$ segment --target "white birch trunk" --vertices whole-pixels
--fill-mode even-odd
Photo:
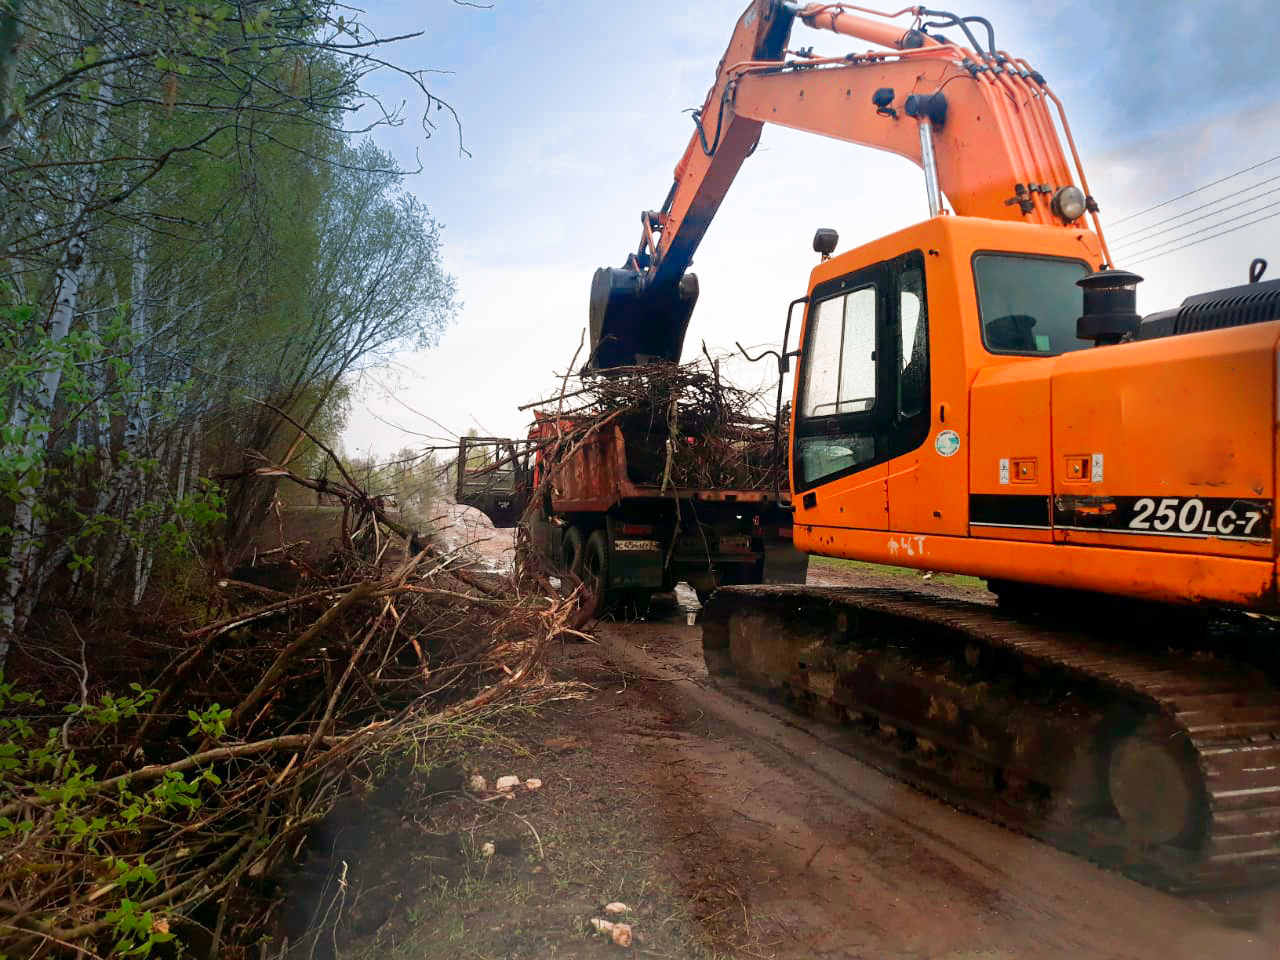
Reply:
[[[43,583],[44,569],[32,569],[44,530],[36,515],[43,480],[39,467],[33,466],[15,504],[13,525],[15,532],[0,592],[0,668],[4,665],[11,642],[21,633]],[[67,218],[73,230],[55,274],[54,299],[44,327],[49,344],[54,347],[68,335],[75,315],[84,278],[88,228],[84,215],[98,185],[99,170],[95,165],[80,168]],[[45,436],[51,422],[62,374],[62,365],[52,353],[33,393],[16,398],[14,422],[25,432],[21,450],[36,464],[43,460]],[[99,158],[107,129],[107,113],[113,102],[115,93],[110,75],[104,79],[102,94],[95,114],[93,131],[86,155],[91,158]]]
[[[136,552],[134,584],[132,603],[135,607],[140,604],[144,596],[153,564],[153,551],[143,548]]]
[[[20,398],[15,421],[27,434],[21,445],[22,451],[32,462],[14,508],[14,536],[3,586],[0,590],[0,665],[4,664],[12,638],[21,633],[39,590],[41,577],[33,575],[33,565],[44,531],[36,510],[43,480],[41,469],[36,464],[43,459],[43,439],[49,426],[62,372],[59,360],[51,355],[34,395]],[[56,275],[56,293],[46,330],[50,344],[57,344],[67,336],[78,299],[84,264],[85,238],[82,230],[69,242]],[[73,222],[78,222],[83,212],[84,201],[79,201]]]
[[[138,228],[133,245],[133,261],[131,273],[131,299],[130,326],[135,348],[133,373],[139,384],[140,389],[137,401],[130,412],[125,429],[124,444],[131,453],[141,449],[150,415],[149,380],[147,366],[147,343],[151,330],[151,318],[147,292],[147,283],[149,268],[149,249],[142,228]]]
[[[186,494],[188,479],[188,470],[191,463],[191,455],[194,435],[198,432],[198,421],[194,421],[184,434],[176,479],[176,489],[175,500],[181,501]],[[191,486],[194,488],[194,481]]]

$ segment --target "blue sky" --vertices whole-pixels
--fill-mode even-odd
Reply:
[[[491,10],[462,6],[447,0],[372,3],[360,20],[381,36],[425,30],[425,36],[395,45],[388,58],[407,67],[449,71],[431,77],[431,88],[459,111],[469,157],[461,156],[448,114],[436,113],[437,132],[424,141],[412,88],[387,72],[369,81],[388,104],[407,99],[405,125],[376,133],[376,141],[417,173],[405,182],[442,224],[447,267],[458,279],[463,310],[436,350],[407,355],[365,387],[344,438],[347,450],[383,453],[424,441],[385,422],[437,437],[444,432],[406,408],[428,415],[452,432],[521,433],[528,417],[515,409],[549,392],[570,361],[586,323],[588,286],[595,267],[619,264],[639,239],[639,211],[660,205],[693,126],[683,110],[701,102],[745,0],[663,2],[494,0]],[[1103,206],[1104,224],[1280,152],[1280,102],[1267,0],[1151,2],[969,0],[957,13],[987,16],[996,26],[998,45],[1033,62],[1065,102],[1094,192]],[[907,161],[805,134],[766,128],[760,149],[748,160],[701,246],[695,265],[703,292],[686,343],[687,357],[705,339],[712,350],[779,340],[786,303],[803,292],[814,258],[809,242],[817,225],[838,228],[843,249],[927,216],[921,173]],[[1280,218],[1142,264],[1141,309],[1170,307],[1192,292],[1243,282],[1250,257],[1267,256],[1280,273]],[[1280,162],[1107,232],[1113,238],[1220,195],[1280,174]],[[791,42],[838,54],[868,46],[796,25]],[[767,379],[762,365],[738,373],[749,381]]]

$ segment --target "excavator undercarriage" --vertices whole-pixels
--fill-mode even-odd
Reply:
[[[753,585],[719,590],[701,615],[705,658],[711,678],[781,698],[794,708],[849,729],[867,761],[944,800],[1158,886],[1181,891],[1257,884],[1280,878],[1280,693],[1264,671],[1215,652],[1170,650],[1157,635],[1141,636],[1141,616],[1093,630],[1079,620],[1015,617],[995,605],[892,590]]]

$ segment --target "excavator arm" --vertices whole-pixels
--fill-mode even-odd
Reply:
[[[699,244],[743,162],[756,147],[764,123],[770,122],[892,152],[923,168],[931,215],[942,214],[944,194],[957,215],[1075,228],[1087,211],[1101,239],[1100,224],[1061,106],[1041,75],[1025,62],[995,48],[994,33],[985,21],[913,7],[875,20],[849,12],[863,9],[844,4],[812,4],[802,7],[779,0],[755,0],[739,20],[705,103],[694,115],[696,129],[676,167],[673,186],[661,210],[643,212],[641,245],[622,268],[600,268],[593,279],[590,305],[592,368],[606,369],[654,360],[678,361],[698,290],[696,278],[686,271]],[[878,45],[881,49],[838,57],[815,57],[810,50],[788,51],[787,46],[794,21]],[[962,33],[970,45],[960,45],[929,31],[950,28]],[[1073,162],[1069,164],[1058,135],[1059,124],[1071,147]],[[888,21],[909,15],[909,25]]]
[[[738,21],[703,108],[694,112],[696,131],[676,169],[675,180],[660,213],[642,213],[643,235],[639,251],[630,257],[622,269],[601,267],[593,278],[590,302],[591,355],[587,367],[594,369],[616,368],[652,360],[679,360],[686,329],[698,295],[697,277],[685,271],[723,196],[758,140],[763,122],[721,112],[735,64],[761,62],[779,64],[783,60],[795,13],[778,0],[755,0]],[[705,130],[703,117],[719,115],[721,122],[710,135]],[[682,227],[667,228],[678,203]]]

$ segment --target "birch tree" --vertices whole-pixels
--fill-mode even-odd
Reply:
[[[453,281],[440,269],[437,227],[418,202],[401,193],[391,160],[369,145],[352,146],[346,119],[370,99],[362,86],[373,69],[395,69],[411,78],[421,91],[423,135],[435,133],[430,117],[453,112],[425,86],[425,73],[394,66],[345,14],[326,3],[271,0],[236,3],[202,0],[178,10],[151,0],[60,0],[35,8],[21,0],[0,2],[0,294],[0,403],[6,418],[0,432],[0,662],[49,591],[142,601],[158,557],[169,550],[193,551],[202,528],[229,508],[226,524],[233,544],[251,525],[262,491],[237,490],[230,504],[202,475],[211,465],[225,468],[246,448],[268,451],[281,442],[278,423],[251,401],[264,398],[309,422],[343,395],[348,380],[399,344],[427,345],[453,314]],[[376,123],[401,123],[405,117],[378,109]]]

